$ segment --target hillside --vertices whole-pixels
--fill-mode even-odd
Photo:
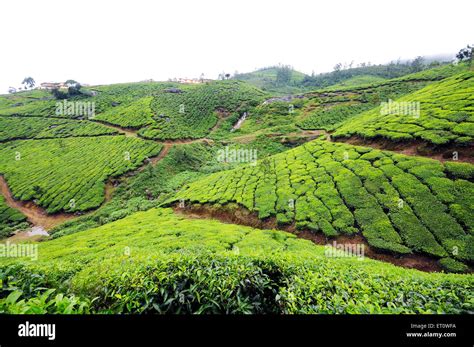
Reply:
[[[11,313],[223,313],[231,314],[244,313],[359,313],[466,313],[472,310],[472,290],[473,280],[472,276],[422,273],[418,271],[402,269],[376,261],[344,256],[327,256],[327,247],[317,246],[281,231],[261,230],[206,220],[187,219],[176,215],[169,209],[152,209],[104,226],[39,244],[38,252],[42,255],[37,261],[0,259],[0,278],[3,284],[2,296],[7,300],[0,300],[0,311]]]
[[[169,139],[198,138],[206,136],[218,122],[220,118],[232,117],[236,119],[244,112],[263,101],[266,94],[260,90],[248,84],[237,81],[216,81],[195,85],[162,82],[136,83],[93,87],[85,89],[82,94],[69,98],[69,101],[89,103],[94,103],[94,115],[81,114],[64,112],[58,114],[56,104],[64,101],[57,100],[50,94],[43,91],[33,91],[3,96],[0,100],[0,116],[37,116],[61,118],[87,119],[112,125],[138,130],[144,138],[165,140]]]
[[[337,137],[348,137],[354,135],[366,138],[383,137],[391,140],[402,141],[420,139],[439,146],[453,142],[466,145],[472,143],[474,135],[474,72],[466,72],[449,77],[415,92],[394,100],[393,106],[401,106],[385,112],[382,106],[369,111],[353,118],[341,126],[332,136]],[[404,109],[405,105],[414,106],[417,112],[408,112]]]
[[[350,86],[335,86],[319,90],[315,90],[294,96],[280,97],[275,97],[268,99],[251,112],[242,126],[230,136],[238,137],[245,135],[281,134],[296,133],[303,131],[316,130],[333,131],[342,125],[345,121],[349,122],[351,118],[365,111],[377,108],[383,102],[387,102],[412,93],[441,80],[467,71],[466,65],[460,64],[458,65],[447,65],[411,74],[398,78],[360,85]]]
[[[277,66],[273,67],[269,67],[256,70],[252,72],[236,74],[233,79],[244,81],[249,83],[263,90],[274,93],[281,94],[290,94],[297,93],[302,91],[301,86],[306,76],[305,74],[286,66]]]
[[[310,230],[313,234],[322,233],[328,238],[344,235],[355,235],[361,232],[370,246],[376,249],[400,254],[421,253],[438,258],[452,257],[459,261],[470,263],[474,260],[474,247],[472,209],[474,166],[469,164],[455,163],[442,164],[438,161],[395,154],[391,152],[318,140],[262,160],[258,165],[239,168],[214,174],[185,186],[170,202],[182,201],[187,203],[221,205],[236,203],[252,212],[258,213],[258,219],[276,218],[276,225],[283,227],[294,224],[297,230]]]
[[[376,83],[386,80],[398,78],[425,70],[429,70],[440,65],[448,66],[448,63],[425,65],[414,67],[409,61],[402,63],[399,62],[395,63],[375,65],[369,65],[354,67],[346,67],[342,70],[342,65],[336,70],[318,74],[307,75],[294,69],[290,66],[283,65],[259,69],[252,72],[236,74],[233,79],[245,81],[263,90],[280,95],[289,94],[295,94],[316,89],[351,87]]]
[[[472,100],[474,77],[465,64],[450,64],[409,74],[404,66],[387,74],[385,67],[371,67],[340,79],[324,75],[332,84],[323,87],[303,86],[309,77],[293,71],[285,75],[290,83],[276,83],[282,76],[276,67],[245,75],[243,79],[187,84],[168,82],[144,82],[85,87],[77,94],[58,98],[40,89],[0,96],[0,237],[8,243],[38,247],[39,259],[0,257],[0,312],[17,313],[461,313],[473,312],[472,299],[474,252],[474,166],[464,154],[472,152]],[[382,102],[420,103],[420,117],[412,118],[393,114],[381,115]],[[94,105],[93,113],[68,112],[68,105]],[[432,146],[421,155],[411,147],[421,143]],[[355,255],[353,246],[362,248],[362,258]],[[44,236],[29,234],[35,226]],[[453,150],[459,151],[459,159],[451,156]],[[349,252],[335,250],[339,244]]]

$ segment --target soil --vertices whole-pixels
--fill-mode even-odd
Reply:
[[[413,156],[421,156],[437,160],[442,162],[449,161],[453,161],[453,153],[458,152],[458,162],[466,162],[474,164],[474,146],[457,146],[453,145],[439,146],[435,146],[421,140],[417,140],[398,142],[378,138],[374,139],[365,139],[353,136],[349,138],[340,138],[332,139],[332,141],[346,143],[354,145],[367,146],[377,149],[388,150],[402,154]]]
[[[292,233],[298,237],[304,239],[309,240],[316,244],[321,245],[331,244],[335,241],[339,244],[364,244],[364,256],[374,259],[390,263],[401,267],[415,269],[427,272],[436,272],[443,271],[437,259],[425,255],[415,254],[402,255],[385,252],[381,250],[375,249],[369,245],[364,237],[359,234],[353,235],[341,235],[329,238],[321,233],[315,233],[308,230],[297,230],[294,224],[284,226],[278,225],[275,218],[269,218],[265,220],[260,220],[257,214],[250,211],[242,207],[214,207],[210,205],[188,206],[181,208],[176,204],[172,209],[177,213],[185,216],[188,218],[211,219],[215,219],[225,223],[238,224],[261,229],[276,229]]]
[[[27,218],[29,222],[35,226],[40,226],[47,230],[49,230],[62,223],[75,217],[75,214],[65,213],[61,213],[49,214],[42,208],[38,206],[32,201],[19,201],[14,199],[6,181],[3,176],[0,176],[0,191],[6,201],[7,205],[22,212]]]

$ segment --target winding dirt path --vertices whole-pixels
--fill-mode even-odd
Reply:
[[[4,177],[0,175],[0,192],[4,197],[8,206],[18,210],[25,215],[30,223],[35,226],[44,228],[45,230],[49,230],[58,225],[66,221],[76,217],[74,214],[63,213],[49,214],[42,208],[30,201],[21,201],[14,199],[12,194]]]
[[[126,137],[135,137],[135,138],[139,137],[137,132],[139,131],[133,129],[121,127],[116,125],[114,125],[103,121],[91,119],[89,121],[96,123],[108,128],[119,131],[120,133],[125,134]]]

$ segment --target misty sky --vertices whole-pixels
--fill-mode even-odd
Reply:
[[[0,6],[1,20],[0,93],[6,93],[9,86],[18,87],[25,76],[32,76],[37,82],[75,80],[83,83],[96,84],[136,81],[147,79],[164,80],[174,77],[198,77],[203,72],[207,78],[216,78],[220,72],[246,72],[261,67],[280,63],[292,65],[295,69],[308,73],[330,71],[337,62],[363,62],[382,63],[401,58],[454,52],[474,41],[473,19],[474,1],[328,1],[228,0],[224,1],[188,0],[147,1],[143,0],[115,1],[84,0],[78,1],[16,0],[2,2]]]

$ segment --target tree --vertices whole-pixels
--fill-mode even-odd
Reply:
[[[335,72],[339,72],[341,69],[342,68],[342,64],[341,63],[337,63],[334,67],[333,69]]]
[[[468,61],[469,63],[469,67],[471,67],[473,58],[474,48],[474,44],[473,46],[467,45],[466,47],[461,49],[457,54],[456,57],[458,60],[459,61]]]
[[[55,98],[60,100],[65,99],[66,99],[68,95],[65,93],[61,91],[57,88],[53,88],[52,90],[51,88],[51,93]]]
[[[424,58],[420,56],[416,57],[411,63],[411,67],[413,71],[414,72],[418,72],[423,70],[424,66]]]
[[[69,96],[72,96],[81,94],[80,90],[82,86],[78,83],[77,82],[74,84],[68,85],[66,82],[66,86],[67,84],[68,86],[68,92]]]
[[[293,71],[290,65],[284,65],[277,68],[277,70],[276,81],[277,85],[285,85],[290,83],[292,77],[292,73]]]
[[[22,84],[25,86],[25,90],[26,90],[28,86],[28,88],[33,88],[35,85],[35,80],[31,77],[25,77],[23,81],[22,80]]]
[[[66,81],[65,84],[65,85],[69,87],[74,86],[80,83],[77,82],[77,81],[70,79]]]

